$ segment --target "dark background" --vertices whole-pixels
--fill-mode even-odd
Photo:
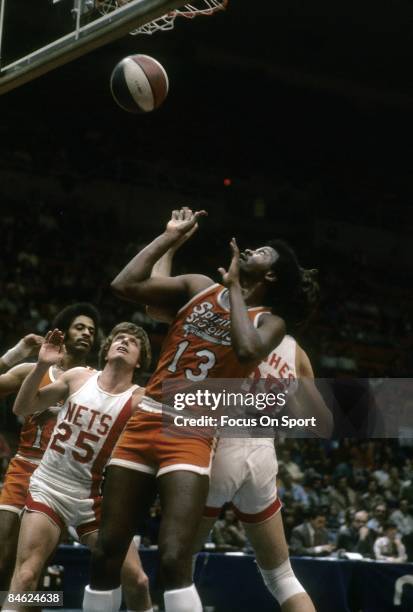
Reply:
[[[185,204],[210,212],[195,238],[178,253],[176,270],[202,272],[217,278],[216,267],[229,263],[229,239],[235,234],[241,247],[263,244],[275,236],[290,241],[305,267],[318,267],[322,294],[318,311],[308,328],[297,336],[319,377],[411,377],[412,364],[412,141],[413,3],[409,0],[371,1],[233,0],[225,14],[176,23],[175,30],[146,37],[128,36],[0,97],[0,238],[0,355],[27,332],[45,333],[60,307],[83,299],[97,304],[103,315],[103,334],[122,319],[138,321],[149,331],[156,359],[166,328],[149,320],[140,307],[115,299],[108,289],[110,281],[139,248],[162,230],[172,208]],[[396,440],[329,443],[290,440],[277,450],[284,489],[284,521],[288,535],[309,508],[322,508],[328,518],[328,528],[335,534],[348,508],[364,508],[372,515],[376,502],[386,500],[391,511],[404,495],[413,508],[412,449]],[[169,96],[158,112],[132,116],[117,107],[109,91],[110,72],[119,60],[132,53],[147,53],[162,62],[171,80]],[[59,19],[60,34],[72,26],[62,12],[69,0],[53,8],[48,0],[39,0],[35,8],[23,0],[8,0],[5,58],[11,60],[40,41],[46,42]],[[302,471],[306,492],[312,495],[311,505],[292,502],[282,467],[290,465],[282,449],[287,449]],[[13,397],[0,404],[0,427],[11,448],[3,450],[3,472],[16,441],[17,425],[9,409]],[[331,498],[332,483],[345,478],[358,495],[353,503],[336,491],[336,509]],[[369,482],[374,469],[391,475],[390,486]],[[408,558],[413,559],[411,539]]]
[[[141,245],[162,230],[172,208],[184,204],[209,210],[200,232],[178,257],[177,271],[200,271],[216,276],[216,267],[228,263],[230,237],[235,234],[242,248],[280,236],[291,242],[305,267],[319,267],[322,299],[317,317],[299,339],[310,355],[318,375],[410,376],[412,361],[411,235],[413,230],[411,165],[413,96],[412,91],[412,2],[277,2],[232,1],[227,11],[212,17],[176,21],[175,30],[150,36],[126,37],[0,97],[0,181],[2,251],[0,317],[0,344],[3,351],[27,331],[45,331],[55,311],[66,303],[85,299],[96,303],[103,311],[105,333],[121,317],[143,321],[151,332],[156,354],[164,329],[145,320],[138,308],[115,300],[107,289],[111,278]],[[152,55],[163,64],[170,78],[170,94],[161,109],[145,116],[128,114],[115,105],[109,90],[110,72],[123,56],[139,52]],[[44,1],[36,10],[17,0],[8,18],[5,39],[7,53],[12,55],[41,39],[45,30],[56,27],[48,18],[53,7]]]

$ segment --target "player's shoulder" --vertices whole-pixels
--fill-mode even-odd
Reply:
[[[195,303],[204,296],[210,295],[216,291],[223,288],[223,287],[216,283],[209,277],[197,274],[188,274],[184,275],[187,286],[187,301],[180,307],[175,316],[182,314],[187,308]]]
[[[193,297],[200,292],[211,287],[215,284],[213,280],[209,277],[205,275],[199,274],[185,274],[184,277],[190,293]]]
[[[145,387],[142,387],[138,385],[136,385],[134,391],[133,389],[132,395],[131,402],[132,400],[131,408],[133,413],[137,410],[142,399],[145,394]]]
[[[97,370],[94,369],[87,366],[76,366],[65,371],[62,375],[68,381],[81,378],[86,379],[90,378],[96,374]]]

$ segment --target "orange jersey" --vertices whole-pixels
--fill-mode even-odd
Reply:
[[[145,395],[158,402],[162,402],[162,384],[169,379],[181,378],[196,382],[209,378],[243,378],[249,375],[257,363],[243,364],[239,362],[231,344],[229,292],[223,285],[213,284],[193,297],[188,303],[179,310],[164,341],[157,368],[147,384]],[[271,314],[269,309],[262,307],[248,308],[248,315],[253,324],[257,327],[259,318],[264,313]]]
[[[16,454],[28,459],[35,459],[37,461],[41,459],[47,446],[56,422],[56,414],[49,410],[37,415],[31,415],[25,418],[20,434],[19,445]],[[44,376],[38,388],[40,388],[56,381],[52,370],[53,366],[51,366]]]

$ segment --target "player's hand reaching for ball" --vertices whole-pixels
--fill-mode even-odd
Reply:
[[[172,216],[166,227],[166,233],[173,234],[176,238],[176,243],[174,246],[175,250],[184,242],[198,229],[198,218],[208,215],[205,210],[197,211],[193,212],[189,207],[182,207],[181,209],[172,211]]]
[[[222,283],[227,287],[239,282],[240,264],[239,266],[240,254],[236,241],[237,240],[233,237],[230,243],[232,253],[232,257],[230,265],[227,272],[225,268],[217,268],[222,277]]]
[[[39,351],[38,362],[47,365],[53,365],[59,362],[63,356],[64,348],[64,333],[57,329],[52,330],[47,333],[44,341]]]

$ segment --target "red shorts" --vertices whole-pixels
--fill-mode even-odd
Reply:
[[[7,510],[19,514],[25,506],[26,500],[28,493],[30,478],[37,466],[37,464],[24,459],[19,456],[15,456],[10,462],[6,473],[3,487],[0,494],[0,510]]]
[[[245,523],[254,524],[259,524],[264,522],[279,512],[282,507],[281,501],[277,498],[274,502],[262,511],[255,513],[243,513],[231,502],[227,502],[234,513],[239,520]],[[222,509],[222,507],[215,507],[205,506],[203,514],[204,518],[209,518],[218,519]]]
[[[194,472],[203,475],[209,475],[212,461],[213,438],[192,433],[187,435],[174,435],[169,433],[162,415],[138,410],[129,420],[114,449],[109,465],[115,465],[158,476],[172,471],[183,470]]]

